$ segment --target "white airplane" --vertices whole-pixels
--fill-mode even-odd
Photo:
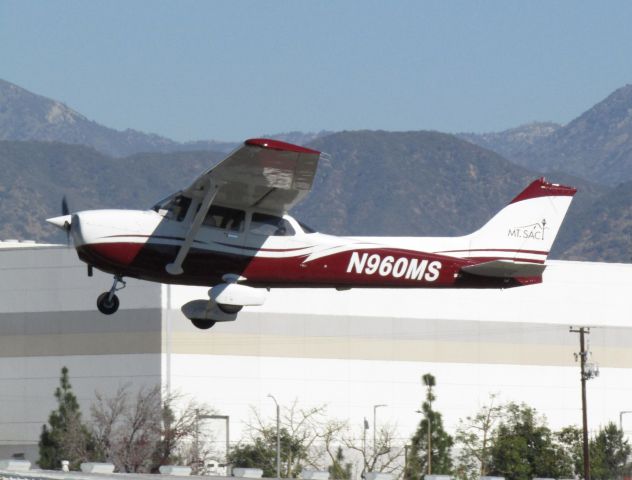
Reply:
[[[181,310],[200,329],[210,328],[217,322],[234,320],[242,307],[263,305],[269,288],[297,287],[360,288],[505,288],[541,282],[547,256],[576,190],[540,179],[532,183],[480,229],[471,234],[458,237],[339,237],[316,232],[287,214],[311,189],[320,155],[318,151],[270,139],[250,139],[214,167],[200,175],[190,186],[168,197],[149,210],[95,210],[67,214],[46,220],[70,233],[80,259],[87,263],[89,276],[93,267],[115,275],[112,287],[98,297],[97,306],[103,314],[114,314],[120,305],[116,291],[124,287],[124,276],[162,283],[209,286],[209,297],[187,303]]]

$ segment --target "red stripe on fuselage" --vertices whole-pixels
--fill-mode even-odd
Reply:
[[[123,267],[129,266],[137,257],[144,245],[143,243],[120,243],[101,243],[91,244],[90,247],[91,252],[94,257],[106,263],[111,263],[119,265]],[[99,266],[95,262],[95,266]]]
[[[153,281],[189,285],[210,286],[221,282],[222,275],[230,273],[247,277],[246,285],[266,287],[339,287],[410,288],[494,288],[516,286],[521,283],[512,281],[464,274],[461,270],[463,266],[499,259],[499,257],[481,258],[476,261],[428,253],[397,249],[349,250],[307,261],[307,254],[281,258],[273,258],[241,255],[196,248],[192,248],[183,264],[184,274],[174,276],[167,273],[164,267],[173,261],[180,246],[149,243],[118,242],[83,245],[77,248],[81,260],[106,272]],[[544,263],[536,260],[519,259],[531,263]]]

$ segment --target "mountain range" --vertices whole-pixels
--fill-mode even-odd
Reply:
[[[533,123],[499,133],[454,135],[424,131],[406,132],[360,131],[279,134],[274,137],[329,153],[320,162],[312,194],[291,213],[320,230],[335,234],[364,235],[459,235],[478,228],[527,184],[545,171],[548,179],[580,188],[552,252],[553,257],[586,260],[630,261],[632,253],[632,156],[628,144],[632,127],[632,86],[620,89],[569,124]],[[199,173],[220,160],[236,143],[209,140],[183,144],[158,136],[130,130],[122,132],[99,125],[60,103],[0,80],[0,198],[4,207],[0,212],[0,238],[24,238],[45,241],[66,241],[60,233],[41,220],[59,213],[61,197],[66,194],[73,210],[100,207],[147,208],[164,196],[187,185]],[[589,155],[581,150],[581,145],[592,148]]]
[[[627,85],[619,89],[566,125],[562,126],[551,123],[535,123],[498,133],[484,134],[460,134],[462,138],[499,153],[517,164],[539,171],[563,171],[607,185],[614,186],[622,182],[632,180],[632,85]]]
[[[30,140],[59,142],[89,146],[102,153],[116,157],[123,157],[137,153],[187,151],[209,151],[229,152],[237,146],[237,142],[206,140],[186,142],[178,142],[156,134],[149,134],[131,129],[121,131],[103,126],[89,119],[62,103],[33,93],[0,78],[0,140],[12,140],[23,141]],[[269,136],[294,143],[305,143],[329,132],[308,133],[294,132],[268,135]]]

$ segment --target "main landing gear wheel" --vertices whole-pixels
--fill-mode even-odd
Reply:
[[[124,288],[125,288],[126,284],[120,275],[115,275],[113,284],[110,290],[101,294],[97,299],[97,307],[100,312],[106,315],[114,314],[118,309],[120,304],[119,300],[115,292]],[[118,286],[119,282],[122,286]]]
[[[190,319],[192,323],[196,328],[204,330],[209,329],[214,326],[216,322],[211,320],[194,319]]]
[[[118,309],[120,304],[119,300],[116,294],[110,294],[110,292],[104,292],[97,298],[97,307],[100,312],[106,315],[110,315],[115,313]]]

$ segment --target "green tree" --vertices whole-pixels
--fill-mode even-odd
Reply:
[[[427,473],[442,474],[451,474],[453,466],[452,464],[451,449],[455,440],[443,429],[442,415],[433,409],[432,402],[436,400],[433,390],[436,384],[435,376],[426,373],[421,379],[426,387],[426,400],[422,405],[421,412],[423,416],[418,428],[411,440],[411,446],[407,464],[404,474],[405,479],[416,479]]]
[[[510,403],[505,406],[503,418],[497,429],[491,449],[491,459],[489,469],[491,475],[503,476],[509,480],[530,480],[535,477],[562,478],[567,478],[573,475],[573,461],[566,453],[563,447],[557,443],[551,431],[546,425],[544,418],[538,416],[536,410],[523,404]]]
[[[597,435],[590,443],[591,477],[597,480],[608,480],[621,478],[625,475],[630,473],[630,465],[627,464],[627,460],[631,452],[631,448],[627,440],[624,439],[623,433],[614,423],[610,422],[606,427],[600,429]]]
[[[240,444],[232,448],[229,454],[228,459],[229,463],[234,467],[253,468],[261,468],[263,471],[263,477],[272,478],[276,477],[276,451],[265,438],[260,437],[255,439],[252,443]]]
[[[248,443],[241,444],[231,450],[228,461],[235,467],[262,468],[264,477],[276,477],[276,427],[266,427],[259,430],[258,435]],[[302,468],[302,462],[307,458],[307,448],[299,439],[291,435],[286,428],[281,428],[279,432],[280,438],[281,477],[297,478]]]
[[[49,416],[48,425],[43,425],[39,443],[39,454],[38,465],[44,469],[60,469],[62,460],[69,460],[71,469],[77,469],[82,462],[96,456],[94,442],[86,426],[82,423],[79,404],[69,381],[68,368],[64,366],[61,371],[60,386],[56,388],[54,395],[59,406]]]
[[[491,395],[489,404],[485,405],[473,416],[469,416],[460,421],[456,431],[455,440],[459,450],[455,475],[461,479],[476,479],[480,476],[487,476],[491,459],[491,447],[496,426],[502,415],[502,406],[494,404],[495,396]]]
[[[582,429],[573,425],[564,428],[555,434],[557,441],[563,450],[565,455],[570,459],[574,475],[583,478],[583,434]]]
[[[348,467],[342,463],[338,446],[347,444],[341,436],[347,426],[346,422],[327,419],[325,415],[326,409],[325,405],[304,409],[295,401],[290,407],[281,410],[279,436],[280,434],[280,477],[297,478],[304,467],[314,468],[324,470],[331,466],[337,475],[343,475]],[[276,476],[276,422],[271,422],[263,419],[257,410],[253,410],[253,418],[249,428],[249,439],[232,449],[228,459],[233,466],[261,468],[266,476]]]
[[[329,475],[330,480],[350,480],[352,473],[352,464],[348,462],[345,462],[345,459],[342,447],[339,446],[337,450],[334,458],[332,464],[328,467]]]

